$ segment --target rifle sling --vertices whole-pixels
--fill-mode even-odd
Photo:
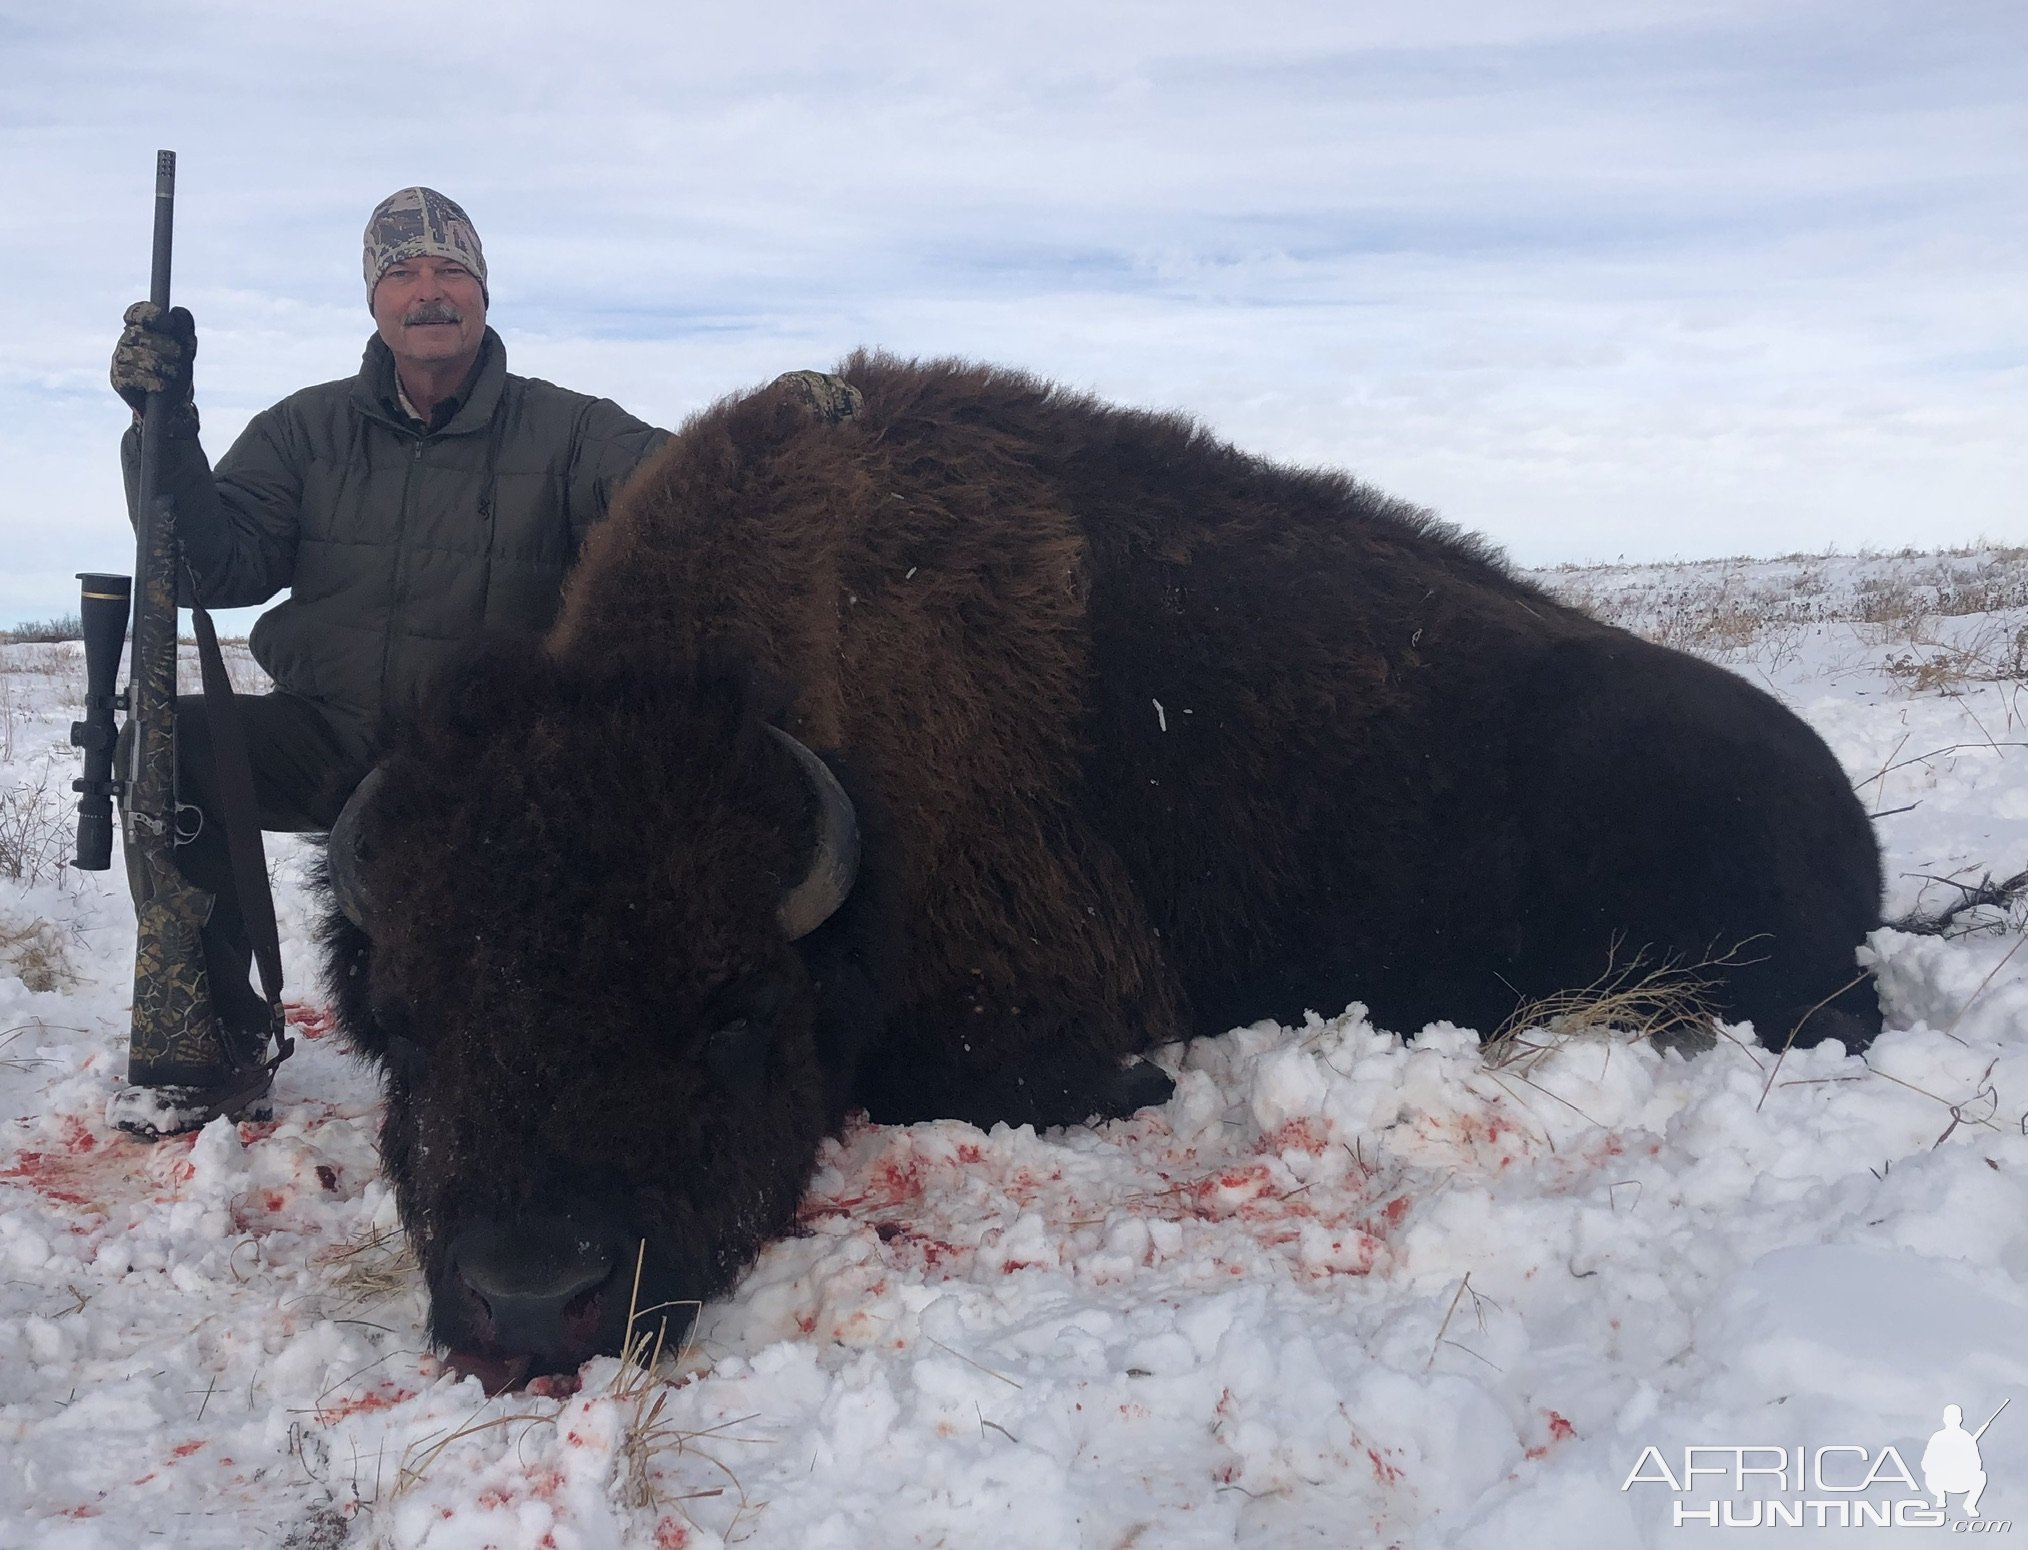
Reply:
[[[215,783],[219,795],[233,879],[279,1050],[275,1063],[292,1052],[293,1042],[286,1036],[282,1002],[283,983],[277,924],[257,812],[250,758],[235,696],[221,653],[213,621],[205,608],[192,606],[199,651],[203,693],[211,735]]]

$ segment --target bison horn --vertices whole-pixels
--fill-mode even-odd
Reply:
[[[371,806],[384,782],[384,771],[376,767],[359,783],[333,824],[327,839],[327,869],[333,892],[342,912],[354,925],[371,936],[375,905],[362,879],[364,812]]]
[[[803,879],[787,892],[778,907],[777,918],[789,940],[796,940],[815,930],[839,908],[853,886],[860,857],[860,836],[853,806],[828,766],[817,755],[783,730],[769,725],[768,729],[795,757],[819,800],[819,833],[811,863]]]

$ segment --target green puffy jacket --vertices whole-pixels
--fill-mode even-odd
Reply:
[[[252,654],[280,688],[318,704],[342,739],[363,758],[384,712],[405,713],[437,670],[482,634],[539,634],[556,615],[563,579],[591,525],[604,516],[617,486],[667,436],[606,401],[507,373],[505,346],[490,328],[475,378],[454,416],[427,432],[399,407],[391,352],[377,336],[368,344],[358,376],[306,388],[256,416],[213,470],[196,439],[169,440],[163,489],[175,498],[181,545],[198,601],[215,608],[258,605],[288,587],[290,596],[260,618],[251,635]],[[130,430],[123,446],[131,503],[138,463],[138,434]]]

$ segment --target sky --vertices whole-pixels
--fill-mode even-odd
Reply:
[[[1185,411],[1244,448],[1298,464],[1332,464],[1494,539],[1523,565],[2028,540],[2028,6],[2013,0],[1447,0],[1414,4],[1169,0],[709,5],[618,0],[460,8],[226,0],[75,6],[0,0],[0,625],[72,610],[77,570],[131,568],[115,447],[127,414],[104,380],[122,308],[146,293],[155,149],[179,152],[175,299],[196,313],[206,448],[220,456],[251,414],[302,386],[351,374],[370,328],[358,258],[364,216],[385,193],[423,182],[462,202],[480,230],[511,369],[600,394],[667,426],[725,394],[865,346],[1008,363],[1124,403]]]

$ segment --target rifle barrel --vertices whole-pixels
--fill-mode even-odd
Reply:
[[[145,826],[167,822],[172,817],[166,759],[152,757],[147,744],[158,741],[166,745],[169,734],[159,686],[144,682],[144,673],[162,653],[164,631],[172,644],[175,636],[175,576],[166,577],[168,596],[166,625],[160,593],[164,578],[151,576],[150,556],[158,546],[160,478],[163,460],[163,421],[168,408],[159,392],[147,395],[141,418],[136,521],[137,559],[134,574],[132,626],[133,666],[129,713],[135,724],[126,787],[129,824],[137,815]],[[170,304],[176,153],[172,150],[157,150],[150,301],[165,314]],[[174,700],[174,647],[171,643],[167,696]],[[147,779],[150,763],[159,764],[161,779]]]
[[[1987,1429],[1994,1423],[2011,1402],[2011,1396],[2008,1396],[1994,1413],[1973,1435],[1974,1442],[1982,1437]]]
[[[175,181],[176,153],[171,150],[158,150],[157,158],[150,298],[154,305],[166,310],[169,305]]]

